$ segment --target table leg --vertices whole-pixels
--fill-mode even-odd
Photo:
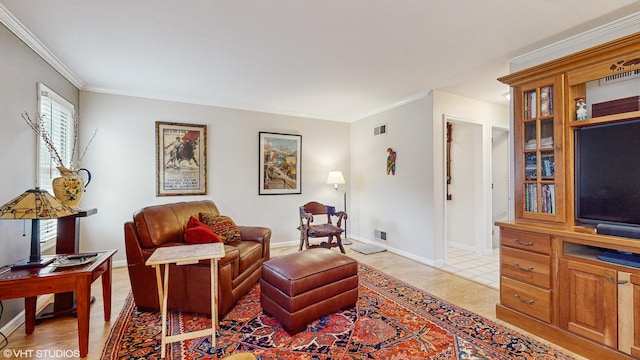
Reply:
[[[78,331],[79,343],[80,357],[85,357],[88,352],[89,324],[90,314],[90,296],[91,277],[78,277],[76,280],[76,291],[77,313]]]
[[[164,268],[164,283],[162,289],[161,306],[162,325],[161,348],[162,346],[161,353],[161,358],[164,359],[166,352],[166,341],[167,333],[166,335],[167,329],[166,325],[167,319],[167,309],[168,289],[169,267],[168,263]]]
[[[112,262],[110,257],[107,263],[107,268],[101,276],[102,284],[103,299],[104,313],[104,322],[110,322],[111,309],[112,291]]]
[[[26,297],[25,300],[25,334],[32,334],[35,328],[36,312],[36,307],[37,297]]]
[[[210,259],[211,283],[212,296],[211,301],[212,309],[211,313],[212,331],[212,338],[211,345],[215,352],[216,342],[216,330],[218,326],[217,305],[218,301],[217,280],[218,271],[217,273],[217,259]]]

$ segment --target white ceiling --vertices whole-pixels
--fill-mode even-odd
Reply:
[[[344,121],[353,121],[386,109],[435,89],[506,105],[501,95],[509,90],[495,79],[508,73],[508,59],[640,10],[640,2],[631,0],[309,0],[112,0],[100,1],[78,0],[0,0],[1,4],[72,73],[76,84],[84,90]]]

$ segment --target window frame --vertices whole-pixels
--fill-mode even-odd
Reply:
[[[54,122],[47,129],[64,164],[70,164],[74,155],[73,150],[76,134],[74,134],[75,105],[64,98],[40,81],[37,85],[37,98],[38,102],[37,121],[38,127],[44,121],[47,126],[46,120],[49,119]],[[53,195],[52,182],[53,178],[58,177],[59,173],[56,169],[58,165],[53,159],[42,138],[38,137],[36,149],[36,170],[37,178],[36,182],[39,187],[48,191]],[[50,244],[56,241],[57,235],[57,220],[40,220],[40,239],[41,243]],[[61,131],[51,131],[52,126]],[[44,245],[43,250],[51,246]]]

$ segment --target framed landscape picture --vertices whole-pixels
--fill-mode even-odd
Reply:
[[[295,135],[264,132],[259,132],[259,195],[301,194],[301,135]]]
[[[206,131],[206,125],[187,124],[164,122],[156,122],[156,157],[157,167],[156,196],[191,195],[207,195],[207,170],[206,147],[207,142]]]

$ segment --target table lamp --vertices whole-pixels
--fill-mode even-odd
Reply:
[[[344,177],[341,171],[330,171],[327,180],[327,184],[334,184],[334,188],[336,191],[341,190],[344,192],[344,210],[346,214],[346,187],[343,189],[338,189],[338,185],[342,184],[346,184]],[[345,238],[343,244],[347,245],[351,245],[353,243],[348,239],[347,230],[347,222],[345,218],[344,222],[345,230]]]
[[[0,219],[32,219],[31,242],[30,256],[14,264],[11,268],[23,268],[42,267],[46,266],[52,262],[55,258],[42,258],[40,252],[40,226],[39,221],[42,219],[53,219],[75,214],[78,212],[61,202],[45,190],[37,187],[27,191],[0,207]]]

